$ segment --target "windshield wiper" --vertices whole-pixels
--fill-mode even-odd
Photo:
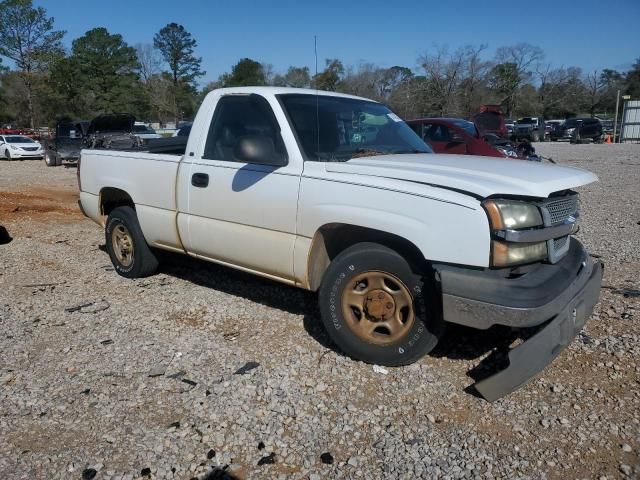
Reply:
[[[393,152],[387,151],[381,151],[373,149],[366,149],[362,148],[357,150],[351,155],[351,159],[358,158],[373,156],[386,155],[393,154]]]

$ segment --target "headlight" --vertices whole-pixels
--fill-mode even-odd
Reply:
[[[491,266],[500,268],[537,261],[546,258],[548,254],[546,241],[531,243],[515,243],[495,239],[500,231],[528,229],[534,227],[543,227],[542,214],[536,205],[522,201],[512,200],[492,199],[484,202],[483,205],[488,216],[493,238],[491,242]]]
[[[12,145],[10,145],[10,148],[13,150],[19,150],[19,147]]]
[[[546,241],[533,243],[509,243],[496,240],[492,240],[491,245],[491,262],[493,267],[504,267],[533,262],[547,258],[547,245]]]
[[[542,217],[538,207],[532,204],[520,201],[495,199],[485,201],[483,205],[488,215],[492,230],[519,229],[535,227],[543,225]]]
[[[571,134],[575,131],[575,128],[568,128],[567,130],[566,128],[566,133]]]

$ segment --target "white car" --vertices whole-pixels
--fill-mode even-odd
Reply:
[[[152,139],[157,139],[164,138],[160,134],[156,133],[154,129],[147,125],[136,122],[133,127],[132,134],[140,138],[141,140],[146,141]]]
[[[241,87],[210,91],[199,110],[182,154],[83,149],[78,167],[80,206],[84,214],[105,228],[106,248],[117,273],[129,279],[154,274],[159,260],[156,249],[169,250],[246,271],[318,293],[320,316],[329,335],[342,351],[356,359],[380,365],[398,366],[416,362],[437,345],[446,321],[484,330],[496,324],[518,329],[536,328],[536,334],[511,350],[507,368],[477,383],[475,389],[490,401],[511,392],[542,371],[581,330],[598,300],[602,275],[602,263],[592,260],[580,242],[571,235],[577,231],[579,199],[574,189],[598,180],[592,173],[572,167],[481,156],[435,154],[410,127],[384,105],[364,98],[313,90],[270,87]]]
[[[20,135],[0,135],[0,158],[4,158],[8,160],[16,159],[20,160],[27,159],[42,159],[44,155],[44,151],[42,145],[38,142],[26,136]]]

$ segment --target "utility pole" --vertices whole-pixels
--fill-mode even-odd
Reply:
[[[613,139],[613,143],[617,143],[616,142],[617,125],[618,119],[619,100],[620,96],[620,90],[617,90],[617,95],[615,112],[614,125]]]

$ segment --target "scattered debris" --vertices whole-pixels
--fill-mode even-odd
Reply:
[[[96,477],[97,473],[97,471],[93,468],[88,468],[82,471],[82,480],[92,480]]]
[[[45,283],[25,284],[19,286],[24,287],[31,288],[40,287],[47,287],[52,286],[63,285],[67,283],[65,282],[53,282],[49,283]]]
[[[151,469],[147,467],[142,469],[140,474],[141,474],[142,477],[149,476],[151,476]]]
[[[373,372],[385,375],[389,374],[388,369],[385,368],[385,367],[377,365],[373,365]]]
[[[103,300],[98,302],[90,302],[70,307],[65,308],[64,311],[68,313],[80,312],[81,313],[90,313],[94,314],[109,309],[110,305],[107,301]]]
[[[257,465],[260,466],[270,464],[274,464],[275,462],[275,453],[273,452],[268,455],[263,457],[258,461]]]
[[[197,387],[197,382],[194,381],[189,379],[181,379],[182,382],[195,387],[196,385]]]
[[[169,424],[167,428],[176,428],[176,429],[180,428],[180,421],[176,421]]]
[[[110,345],[114,343],[115,342],[111,339],[107,339],[100,342],[101,344],[107,346],[105,345]]]
[[[260,450],[263,450],[265,448],[265,444],[261,441],[260,441],[257,447],[259,451]]]
[[[164,375],[166,371],[166,367],[162,365],[157,365],[151,369],[148,374],[148,377],[157,377],[162,376]]]
[[[234,372],[234,374],[239,375],[243,375],[256,368],[260,366],[261,365],[257,362],[253,361],[249,361],[244,365]]]
[[[327,452],[325,452],[321,454],[320,458],[323,464],[327,464],[330,465],[334,463],[334,458],[331,453]]]
[[[215,457],[216,455],[216,453],[214,449],[210,449],[207,453],[207,459],[209,459],[209,460]]]

